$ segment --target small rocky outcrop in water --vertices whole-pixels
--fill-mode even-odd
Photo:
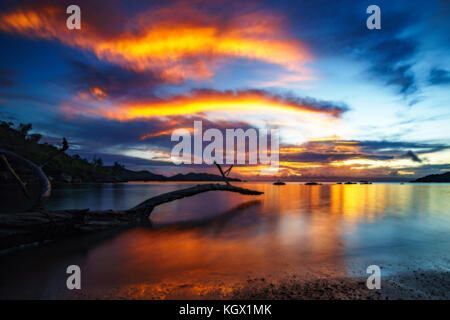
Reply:
[[[63,172],[62,174],[61,172],[60,178],[63,182],[70,183],[72,182],[72,177],[69,175]]]

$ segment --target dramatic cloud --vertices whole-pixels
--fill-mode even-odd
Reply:
[[[162,99],[157,99],[133,101],[128,101],[109,106],[100,105],[95,108],[80,108],[79,104],[75,107],[66,104],[63,108],[69,114],[90,114],[107,118],[125,121],[136,119],[150,118],[154,117],[195,114],[207,112],[229,112],[237,114],[260,114],[264,112],[267,114],[298,114],[307,113],[327,115],[331,117],[338,117],[349,108],[344,103],[336,103],[316,100],[312,98],[301,98],[290,95],[285,96],[273,94],[267,91],[259,90],[222,91],[210,90],[194,90],[187,94],[174,96]]]
[[[0,88],[7,88],[11,87],[15,85],[15,80],[16,72],[10,69],[0,69]]]
[[[429,82],[434,85],[447,84],[449,84],[450,82],[450,72],[446,70],[438,68],[434,68],[430,71],[429,78]]]
[[[174,167],[168,158],[174,143],[169,139],[173,130],[183,128],[192,133],[194,120],[202,120],[203,129],[216,128],[222,131],[228,128],[280,128],[280,175],[287,179],[304,179],[346,177],[404,179],[449,168],[449,152],[447,127],[449,70],[446,66],[448,54],[448,21],[441,1],[378,1],[382,14],[382,30],[366,29],[368,1],[247,1],[231,0],[191,1],[176,0],[156,1],[76,1],[82,12],[82,30],[66,29],[66,8],[71,1],[27,0],[11,0],[0,4],[0,39],[5,49],[0,54],[0,118],[25,123],[32,122],[35,131],[44,134],[44,141],[58,144],[63,136],[68,137],[71,147],[70,152],[89,157],[100,156],[109,164],[117,160],[133,169],[157,169],[159,173],[208,170],[207,166]],[[269,178],[272,173],[262,166],[237,165],[232,171],[248,179]]]
[[[408,2],[377,1],[377,5],[382,8],[382,30],[367,30],[366,25],[366,9],[371,3],[364,1],[343,0],[338,2],[322,1],[309,1],[293,7],[290,1],[281,1],[280,5],[288,13],[296,28],[298,36],[310,45],[311,49],[317,58],[324,56],[333,57],[337,55],[350,58],[363,63],[367,66],[366,72],[360,77],[381,82],[399,91],[403,96],[416,92],[418,88],[415,74],[412,69],[416,58],[416,54],[419,50],[416,25],[426,11],[431,9],[434,4],[430,3],[423,3],[419,6],[411,6],[405,11]]]
[[[68,76],[69,84],[77,91],[90,92],[94,90],[100,90],[104,92],[104,97],[108,96],[114,99],[147,97],[146,98],[152,97],[155,89],[168,83],[156,73],[151,71],[143,72],[137,72],[119,67],[114,65],[104,65],[96,66],[77,60],[70,60],[71,73]]]
[[[318,178],[332,181],[346,178],[384,177],[388,176],[391,178],[396,177],[404,180],[423,172],[425,167],[432,168],[430,164],[423,165],[421,159],[409,149],[405,154],[405,149],[415,148],[425,154],[437,153],[450,148],[450,146],[443,144],[442,145],[410,142],[341,140],[336,137],[331,137],[312,140],[300,145],[283,145],[280,150],[280,171],[275,175],[282,176],[286,179],[299,179]],[[238,167],[235,171],[244,176],[257,176],[264,179],[263,166]],[[449,164],[438,168],[450,168]]]
[[[404,156],[405,157],[410,159],[415,162],[419,162],[419,163],[423,161],[413,152],[409,150]]]
[[[59,40],[64,44],[92,52],[99,58],[136,71],[156,70],[166,78],[175,81],[186,78],[211,78],[218,63],[231,59],[241,58],[265,62],[281,66],[290,71],[301,73],[305,62],[312,58],[299,40],[289,37],[282,28],[283,17],[266,12],[238,13],[233,15],[217,12],[210,16],[207,11],[200,10],[194,5],[188,5],[182,2],[168,6],[154,7],[130,18],[133,23],[125,25],[121,32],[113,35],[102,33],[97,21],[84,18],[82,30],[74,32],[65,28],[65,15],[61,7],[49,6],[37,9],[26,7],[21,7],[0,15],[0,30],[11,33],[18,33],[28,37]]]
[[[407,39],[389,39],[391,40],[384,41],[371,48],[367,54],[371,54],[376,63],[369,69],[371,73],[384,80],[390,85],[394,85],[400,88],[400,93],[405,94],[413,93],[417,90],[416,81],[414,74],[411,70],[412,64],[408,62],[412,57],[415,54],[417,45],[413,40]]]

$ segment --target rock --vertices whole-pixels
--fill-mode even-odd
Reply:
[[[79,177],[74,177],[72,181],[72,183],[82,183],[82,179]]]
[[[60,178],[63,182],[70,183],[72,182],[72,177],[69,175],[63,172],[63,173],[60,174]]]

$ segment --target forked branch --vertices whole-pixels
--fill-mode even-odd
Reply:
[[[41,168],[48,164],[49,162],[59,155],[65,152],[69,147],[68,143],[66,139],[67,138],[63,138],[63,143],[62,147],[47,158],[40,166]]]
[[[229,185],[230,185],[229,180],[227,177],[231,171],[233,165],[232,165],[224,172],[221,167],[220,164],[216,163],[216,161],[214,161],[214,163],[217,167],[226,184]]]

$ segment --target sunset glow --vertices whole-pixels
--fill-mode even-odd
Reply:
[[[14,119],[35,115],[38,123],[46,123],[46,132],[50,137],[65,135],[79,144],[76,152],[90,156],[104,153],[107,158],[121,157],[132,166],[146,169],[147,160],[150,169],[167,173],[181,172],[180,167],[169,167],[168,155],[174,143],[170,139],[173,130],[183,129],[192,134],[194,121],[203,121],[205,129],[280,129],[280,171],[273,175],[296,179],[329,179],[372,176],[382,179],[405,179],[433,172],[445,172],[449,167],[449,135],[440,129],[448,122],[447,72],[445,67],[423,62],[441,60],[432,53],[441,51],[443,41],[427,44],[433,51],[417,45],[424,31],[405,26],[401,38],[394,29],[373,40],[361,20],[366,13],[360,5],[344,15],[349,29],[335,29],[343,21],[324,20],[326,15],[302,15],[302,11],[258,2],[247,4],[231,1],[226,6],[219,0],[204,2],[173,1],[165,3],[118,5],[83,4],[81,30],[67,30],[65,7],[38,1],[34,4],[9,4],[0,14],[0,33],[16,54],[5,53],[4,68],[0,70],[0,85],[14,89],[4,97],[5,115]],[[236,166],[235,174],[250,178],[270,177],[272,173],[261,166]],[[39,78],[35,76],[23,49],[30,44],[40,44],[30,51],[41,60],[32,67],[41,70]],[[199,172],[215,170],[203,165],[186,169]],[[9,61],[15,61],[18,70],[10,70]],[[396,19],[388,13],[385,19]],[[336,31],[343,35],[336,39]]]
[[[162,76],[172,80],[183,78],[210,78],[214,73],[216,60],[240,58],[251,59],[278,65],[299,74],[304,71],[303,64],[312,58],[300,41],[286,36],[279,26],[280,19],[270,15],[258,14],[244,15],[233,20],[222,30],[215,19],[210,19],[195,11],[190,11],[189,14],[199,15],[196,20],[178,21],[169,21],[174,18],[171,11],[163,8],[159,11],[153,11],[149,16],[145,13],[139,15],[135,18],[140,25],[137,32],[124,31],[112,39],[104,38],[94,26],[88,25],[82,35],[70,33],[67,29],[59,28],[61,13],[58,9],[49,7],[38,12],[24,9],[0,15],[0,29],[7,32],[23,34],[27,36],[48,39],[56,39],[68,45],[93,52],[100,59],[139,71],[152,70],[159,70]],[[151,17],[159,17],[155,22]],[[159,19],[162,14],[165,19]]]

